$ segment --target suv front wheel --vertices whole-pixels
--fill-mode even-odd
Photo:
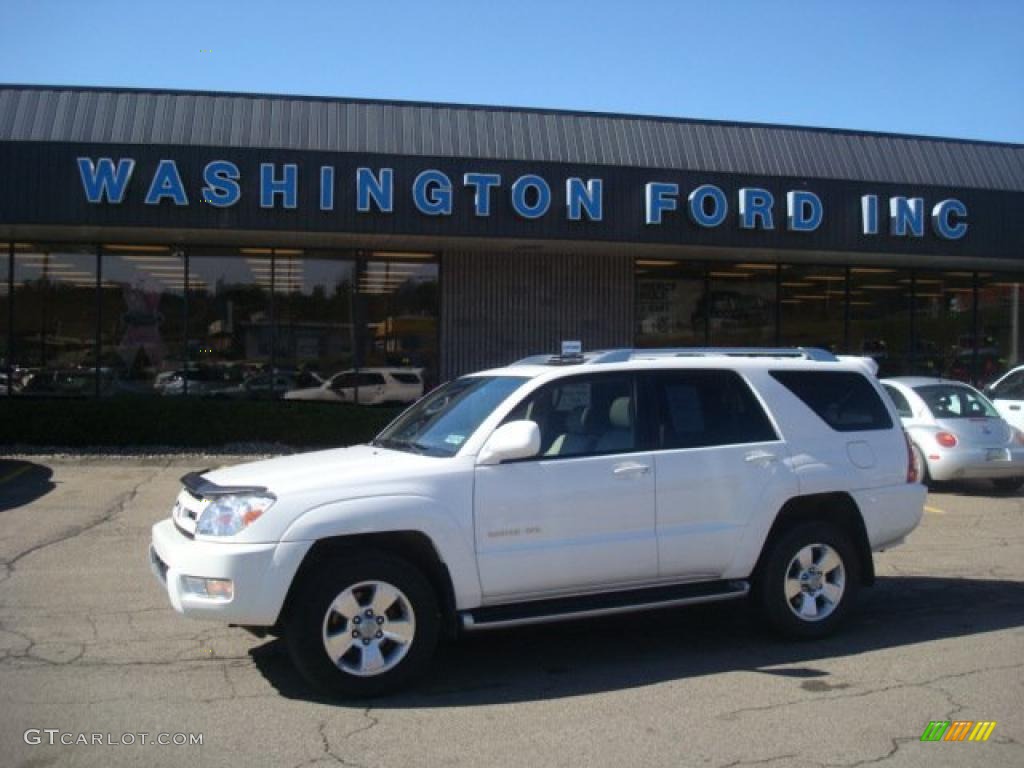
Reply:
[[[784,533],[769,544],[763,567],[754,584],[754,596],[761,611],[775,629],[791,637],[813,639],[831,634],[845,618],[851,608],[860,584],[859,561],[849,535],[842,528],[823,522],[802,523]]]
[[[322,563],[306,580],[287,619],[285,635],[292,661],[307,681],[328,693],[349,697],[364,697],[384,694],[401,687],[427,667],[438,640],[439,621],[437,601],[431,585],[418,569],[406,561],[382,552],[354,552]]]

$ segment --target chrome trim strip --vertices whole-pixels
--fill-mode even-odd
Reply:
[[[471,611],[460,612],[461,626],[466,631],[477,631],[525,626],[571,620],[674,607],[741,598],[747,596],[750,590],[750,585],[744,581],[742,590],[737,591],[647,603],[642,603],[536,616],[479,623],[475,622]]]

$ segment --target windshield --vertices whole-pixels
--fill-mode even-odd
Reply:
[[[925,403],[936,419],[999,417],[998,414],[990,402],[979,393],[965,386],[938,384],[915,387],[915,390]]]
[[[416,403],[380,434],[371,445],[441,457],[453,456],[465,441],[494,410],[506,398],[528,380],[528,377],[500,376],[496,377],[464,377],[443,385]]]

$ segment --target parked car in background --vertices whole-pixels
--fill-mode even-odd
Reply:
[[[993,403],[1000,416],[1017,429],[1024,431],[1024,366],[1019,366],[1006,373],[988,386],[985,391]]]
[[[295,377],[289,374],[277,373],[273,375],[266,373],[249,377],[241,384],[223,389],[213,393],[214,397],[237,399],[261,399],[282,398],[286,392],[295,388]]]
[[[161,394],[169,396],[179,396],[185,394],[185,382],[187,378],[187,395],[192,396],[212,396],[236,386],[240,383],[238,379],[232,376],[229,371],[218,367],[202,367],[193,369],[179,370],[163,380],[162,385],[159,390]]]
[[[980,392],[967,384],[946,379],[919,377],[901,377],[881,380],[894,404],[906,430],[925,481],[946,481],[962,479],[990,479],[998,490],[1010,492],[1024,486],[1024,433],[1001,418],[995,406]]]
[[[90,396],[96,392],[95,368],[74,368],[72,369],[45,369],[32,373],[27,379],[18,394],[24,396],[74,398]]]
[[[406,368],[364,368],[357,370],[348,370],[337,373],[319,386],[292,390],[283,395],[286,400],[356,403],[360,405],[397,404],[409,404],[423,396],[423,384],[422,369]]]

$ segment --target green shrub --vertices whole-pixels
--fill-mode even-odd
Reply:
[[[172,397],[90,399],[24,399],[0,397],[0,444],[13,445],[77,447],[91,446],[175,446],[194,448],[212,448],[234,443],[277,443],[298,448],[352,445],[369,440],[401,411],[397,407],[360,407],[331,403],[272,401],[228,401],[212,399]]]

